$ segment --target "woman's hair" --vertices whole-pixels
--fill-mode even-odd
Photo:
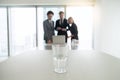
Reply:
[[[47,15],[52,14],[53,15],[55,14],[51,11],[49,11],[48,10]]]
[[[64,13],[65,12],[61,11],[60,10],[59,15],[64,14]]]
[[[68,20],[70,20],[70,18],[73,22],[74,24],[74,21],[72,17],[69,17]]]

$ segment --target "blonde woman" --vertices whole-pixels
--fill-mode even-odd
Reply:
[[[74,22],[73,18],[71,16],[70,18],[69,16],[68,21],[69,26],[68,26],[71,33],[71,37],[70,35],[69,38],[70,36],[72,41],[73,39],[76,40],[78,40],[78,33],[77,26]]]

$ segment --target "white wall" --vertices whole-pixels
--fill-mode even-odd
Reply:
[[[98,50],[105,52],[106,52],[112,55],[120,58],[120,0],[97,0],[96,11],[96,13],[100,13],[96,15],[99,15],[100,17],[95,20],[97,21],[98,19],[99,23],[96,23],[95,28],[96,31],[95,34],[96,32],[95,37],[95,49]]]

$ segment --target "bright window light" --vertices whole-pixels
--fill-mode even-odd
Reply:
[[[2,56],[3,57],[8,55],[8,51],[7,38],[7,12],[6,8],[0,8],[0,58]]]
[[[36,31],[36,12],[35,10],[37,9],[33,8],[9,8],[9,17],[10,21],[9,19],[10,23],[10,46],[11,50],[9,51],[11,51],[11,55],[13,54],[20,53],[24,51],[30,50],[31,49],[35,47],[36,45],[35,46],[36,42],[35,43],[36,39],[35,41],[36,37],[35,39],[36,35],[35,37]]]

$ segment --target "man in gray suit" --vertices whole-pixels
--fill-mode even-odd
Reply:
[[[54,14],[52,11],[48,11],[47,14],[48,19],[43,22],[44,36],[45,43],[49,43],[47,44],[52,43],[52,37],[55,33],[54,32],[54,20],[53,22],[52,18]]]

